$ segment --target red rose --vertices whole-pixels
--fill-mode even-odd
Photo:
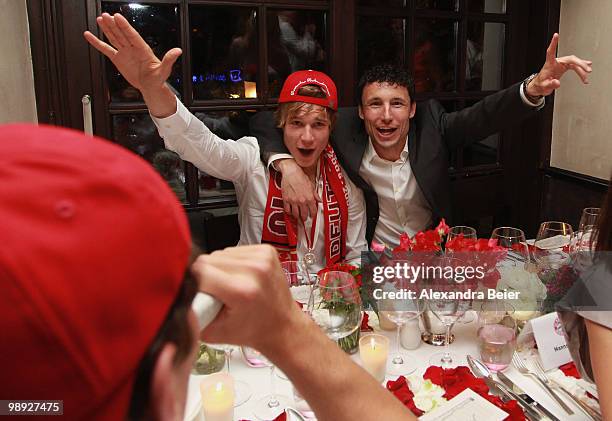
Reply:
[[[567,376],[573,377],[579,379],[581,378],[580,374],[577,369],[574,363],[570,362],[559,367],[560,370]]]

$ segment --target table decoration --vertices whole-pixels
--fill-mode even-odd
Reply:
[[[361,267],[346,263],[336,263],[320,270],[317,275],[320,280],[326,273],[333,272],[346,272],[354,277],[364,308],[368,306],[377,312],[376,306],[369,293],[368,285],[364,285],[362,271]],[[350,354],[357,353],[361,331],[368,331],[372,329],[368,326],[369,315],[363,311],[361,327],[351,334],[345,337],[338,339],[337,342],[341,349]]]
[[[387,360],[389,353],[389,339],[385,336],[378,334],[369,334],[362,337],[359,342],[359,352],[362,363],[362,367],[375,378],[378,382],[382,382],[385,377]]]
[[[206,421],[233,421],[234,407],[234,394],[233,377],[225,373],[216,373],[204,378],[200,384],[200,389],[202,401],[202,411]]]
[[[386,386],[395,396],[417,416],[431,411],[469,388],[476,393],[502,410],[509,414],[506,420],[518,421],[526,419],[522,410],[514,400],[503,402],[499,397],[489,394],[489,389],[483,379],[479,379],[473,376],[468,367],[462,366],[450,369],[444,369],[438,366],[430,366],[421,378],[413,375],[407,378],[403,376],[394,381],[388,381]]]
[[[225,364],[226,355],[224,351],[216,349],[200,341],[197,355],[192,368],[192,373],[202,375],[210,374],[218,372],[222,370]]]

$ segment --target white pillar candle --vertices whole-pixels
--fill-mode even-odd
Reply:
[[[202,407],[205,421],[233,421],[234,409],[234,391],[233,378],[226,373],[216,373],[206,377],[201,383],[200,386],[202,401]]]
[[[377,381],[382,382],[384,381],[386,370],[387,359],[389,352],[389,339],[385,336],[377,334],[371,334],[361,338],[359,344],[360,355],[363,366]]]

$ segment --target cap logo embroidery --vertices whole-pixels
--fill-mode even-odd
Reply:
[[[318,81],[316,78],[311,78],[309,77],[306,79],[298,82],[294,88],[292,89],[291,94],[292,96],[296,95],[296,92],[301,86],[309,84],[316,84],[320,86],[328,97],[330,96],[329,90],[326,84],[323,82]]]

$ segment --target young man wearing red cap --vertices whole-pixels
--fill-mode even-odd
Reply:
[[[555,57],[559,35],[555,34],[547,51],[546,61],[539,73],[485,98],[474,105],[457,112],[447,113],[438,101],[430,100],[417,104],[414,100],[414,82],[406,69],[389,65],[377,65],[365,72],[359,84],[359,106],[355,108],[342,108],[332,138],[332,143],[339,159],[350,178],[364,192],[367,212],[366,238],[370,244],[373,239],[393,248],[399,244],[400,235],[405,232],[412,235],[433,225],[442,217],[451,223],[453,218],[450,182],[448,172],[450,153],[457,148],[479,141],[536,114],[544,105],[544,98],[560,86],[560,78],[569,70],[573,70],[585,83],[592,64],[575,56]],[[276,164],[283,175],[283,191],[288,212],[299,218],[310,214],[316,205],[316,196],[289,155],[281,155],[286,151],[268,113],[260,112],[250,120],[251,132],[260,141],[264,156],[274,153],[270,160],[284,159]]]
[[[63,414],[67,419],[82,420],[157,419],[162,413],[169,419],[182,417],[188,377],[196,351],[197,323],[189,309],[198,284],[186,273],[191,251],[189,227],[184,211],[165,181],[144,160],[116,145],[72,130],[24,125],[0,127],[0,215],[3,245],[0,249],[0,323],[1,399],[20,400],[30,399],[63,401]]]
[[[189,374],[195,356],[198,332],[196,317],[189,307],[198,287],[224,302],[220,315],[202,332],[202,338],[212,342],[248,345],[258,349],[289,376],[321,420],[414,420],[407,409],[346,355],[293,302],[275,250],[267,245],[237,247],[198,257],[188,272],[191,249],[189,227],[182,207],[164,180],[143,159],[112,143],[73,130],[31,125],[0,126],[0,216],[4,246],[0,248],[0,355],[2,379],[0,383],[0,415],[60,415],[71,420],[182,420]],[[42,400],[46,405],[18,405],[23,400]],[[333,400],[329,400],[329,390],[335,390]]]
[[[324,73],[313,71],[301,71],[291,74],[284,83],[279,99],[277,124],[283,131],[283,142],[314,188],[322,198],[322,202],[313,218],[296,221],[284,212],[280,173],[262,164],[257,139],[247,137],[234,141],[224,140],[215,135],[180,102],[165,83],[173,64],[180,54],[180,49],[170,50],[160,62],[140,36],[121,15],[104,14],[96,20],[115,49],[88,32],[84,35],[91,45],[110,58],[128,82],[141,91],[166,146],[209,175],[234,182],[239,203],[239,220],[241,227],[240,244],[269,243],[276,247],[283,260],[303,260],[314,271],[342,260],[356,260],[367,247],[365,240],[365,212],[362,194],[343,173],[333,150],[328,143],[337,108],[337,97],[335,83]]]

